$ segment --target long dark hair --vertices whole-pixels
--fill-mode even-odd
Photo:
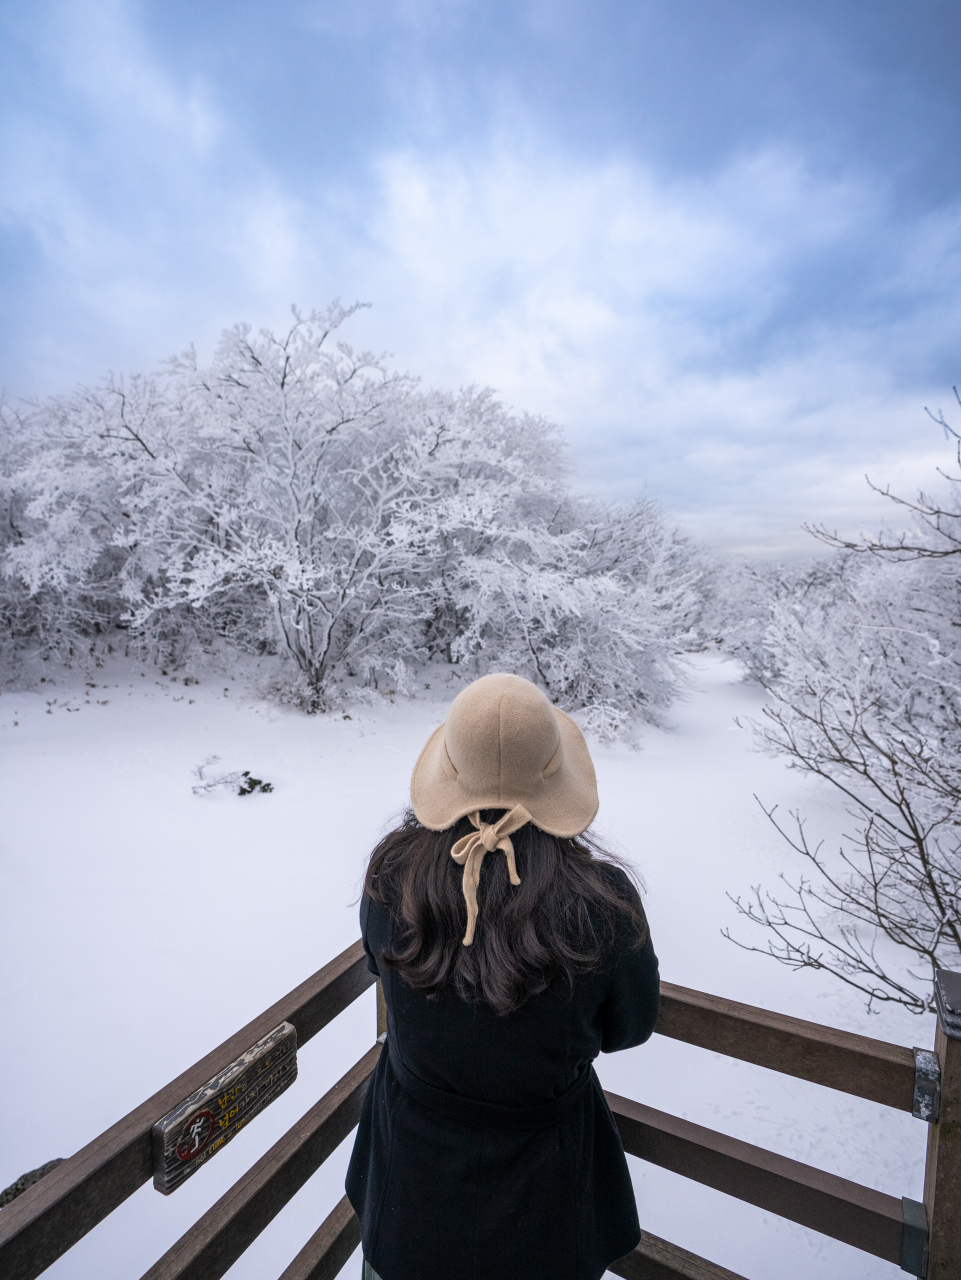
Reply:
[[[484,858],[478,892],[480,914],[472,946],[462,946],[467,914],[462,888],[463,869],[450,856],[455,841],[475,830],[466,816],[442,833],[428,830],[408,811],[399,827],[389,833],[372,852],[364,886],[372,900],[386,907],[398,925],[393,947],[377,958],[379,964],[398,970],[407,983],[434,998],[450,992],[462,999],[481,999],[501,1015],[513,1012],[559,977],[570,983],[576,973],[598,968],[617,935],[638,946],[647,938],[647,924],[639,895],[633,883],[613,869],[623,865],[587,835],[566,839],[549,835],[528,822],[512,835],[520,886],[510,885],[504,855],[497,851]],[[496,822],[503,810],[482,812],[484,822]]]

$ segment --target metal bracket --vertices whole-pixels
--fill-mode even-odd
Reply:
[[[924,1204],[902,1196],[903,1231],[902,1243],[901,1270],[918,1277],[925,1277],[927,1273],[928,1253],[928,1227],[926,1210]]]
[[[936,1122],[939,1117],[940,1089],[940,1067],[938,1059],[933,1052],[915,1047],[913,1051],[915,1060],[915,1078],[912,1113],[914,1117],[929,1122]]]
[[[941,1027],[947,1037],[961,1040],[961,973],[936,968],[934,979],[934,989],[936,1009]]]

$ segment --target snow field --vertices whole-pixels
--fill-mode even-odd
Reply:
[[[405,805],[410,771],[422,743],[443,716],[448,692],[435,686],[415,699],[312,718],[261,702],[231,675],[207,674],[188,688],[151,667],[120,665],[89,677],[64,673],[37,692],[0,695],[2,936],[4,995],[0,1186],[57,1155],[71,1154],[357,938],[356,906],[366,854]],[[835,796],[751,749],[751,736],[733,721],[758,712],[762,698],[733,664],[699,656],[689,699],[674,708],[670,730],[645,730],[640,751],[621,745],[593,747],[601,798],[597,832],[637,867],[666,980],[905,1044],[931,1045],[934,1025],[896,1010],[869,1017],[855,997],[817,973],[796,974],[722,939],[722,926],[753,940],[726,897],[792,868],[787,851],[752,798],[804,810],[812,830],[830,838],[846,826]],[[926,1128],[909,1116],[656,1036],[647,1046],[598,1060],[600,1079],[612,1090],[894,1194],[920,1198]],[[376,1032],[370,991],[301,1050],[299,1081],[221,1154],[168,1199],[145,1186],[46,1273],[54,1280],[118,1280],[143,1273],[371,1044]],[[632,1159],[642,1226],[750,1278],[867,1280],[902,1274],[892,1266]],[[265,1280],[280,1273],[341,1195],[349,1138],[230,1271],[237,1280]],[[271,795],[192,794],[192,768],[213,754],[222,758],[209,772],[249,769],[276,787]]]

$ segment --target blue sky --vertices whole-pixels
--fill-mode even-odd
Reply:
[[[619,498],[655,496],[687,531],[718,547],[778,556],[807,548],[800,523],[818,519],[848,531],[876,526],[886,514],[863,475],[908,490],[930,481],[951,452],[922,409],[949,403],[961,377],[961,95],[957,70],[961,8],[932,0],[677,1],[332,3],[11,2],[0,7],[0,384],[9,398],[58,391],[111,370],[145,369],[193,341],[205,356],[227,324],[286,325],[290,304],[322,307],[333,298],[371,302],[344,335],[356,345],[384,350],[430,385],[492,384],[510,405],[549,416],[567,429],[577,486]]]

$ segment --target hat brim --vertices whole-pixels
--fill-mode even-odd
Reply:
[[[598,810],[597,784],[592,760],[581,730],[567,714],[555,707],[553,711],[557,721],[562,746],[560,764],[540,779],[534,789],[514,790],[506,779],[498,791],[472,791],[463,782],[450,760],[445,743],[446,724],[440,725],[429,738],[416,763],[411,780],[411,797],[415,816],[428,830],[445,830],[471,811],[482,809],[509,809],[520,803],[526,808],[536,826],[549,834],[565,838],[580,834],[591,824]]]

